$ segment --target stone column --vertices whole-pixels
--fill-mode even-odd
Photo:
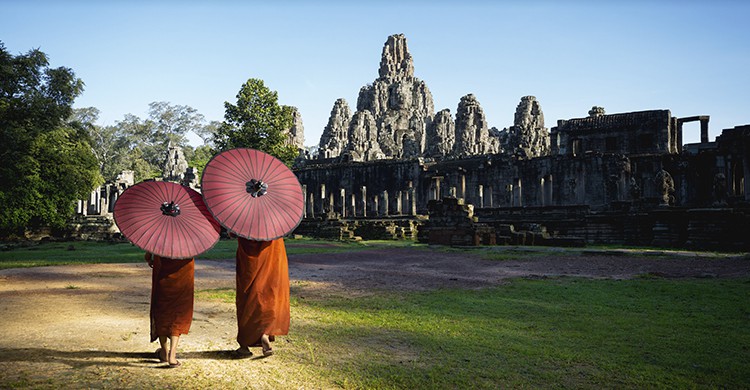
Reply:
[[[302,185],[301,188],[302,188],[303,200],[303,218],[307,218],[307,193],[307,187],[306,185]]]
[[[325,203],[327,198],[326,195],[326,191],[325,184],[321,184],[320,187],[320,195],[319,200],[320,198],[320,204],[318,209],[318,213],[321,214],[325,213]]]
[[[478,199],[479,197],[478,206],[479,208],[483,208],[484,206],[484,202],[483,185],[479,184],[481,185],[478,185]]]
[[[100,192],[97,188],[96,189],[92,191],[92,193],[90,201],[90,207],[89,214],[98,215],[100,214],[99,204],[100,196]]]
[[[441,177],[436,177],[434,178],[435,184],[435,198],[436,200],[440,200],[442,198],[441,189]]]
[[[545,203],[550,206],[554,204],[553,195],[553,183],[552,176],[548,174],[546,182],[546,199]]]
[[[546,206],[546,196],[545,198],[546,190],[546,182],[545,178],[541,178],[539,182],[540,186],[538,194],[540,195],[538,197],[540,201],[540,206]]]
[[[523,203],[522,193],[522,189],[521,185],[522,185],[521,179],[517,179],[517,181],[515,187],[515,191],[517,199],[517,205],[518,207],[522,207]]]
[[[357,216],[356,207],[356,198],[354,193],[353,192],[350,196],[350,214],[352,217],[356,217]]]
[[[407,184],[407,190],[404,195],[405,195],[404,204],[404,205],[407,209],[411,203],[411,198],[413,195],[413,190],[412,192],[413,184],[410,180]]]
[[[389,198],[388,193],[387,191],[383,191],[381,195],[382,197],[382,202],[380,215],[384,216],[388,216],[389,214]]]
[[[110,197],[113,190],[114,190],[110,184],[106,184],[102,186],[101,212],[102,215],[106,215],[110,213]]]
[[[398,215],[402,215],[402,203],[403,193],[402,191],[398,191],[397,193],[396,202],[396,214]]]
[[[310,218],[314,218],[315,216],[315,211],[314,204],[315,206],[314,198],[314,194],[309,192],[308,196],[308,200],[307,205],[308,215],[306,215]]]
[[[331,212],[335,212],[335,202],[334,193],[332,190],[329,194],[328,201],[328,206],[327,210]]]
[[[361,189],[362,209],[362,216],[365,217],[367,216],[367,195],[366,186],[362,186]]]
[[[106,215],[108,212],[109,192],[110,186],[105,184],[100,187],[100,215]]]
[[[449,196],[454,198],[458,197],[456,195],[456,188],[455,186],[451,186],[450,188],[449,186]]]
[[[488,186],[486,189],[486,190],[487,207],[491,207],[490,208],[494,207],[493,201],[492,186]]]
[[[507,184],[506,187],[506,198],[508,203],[510,207],[514,207],[515,206],[514,202],[515,200],[514,195],[513,184]]]
[[[416,215],[417,213],[417,200],[415,194],[415,190],[411,185],[408,189],[409,199],[409,214],[412,215]]]
[[[709,141],[709,130],[708,132],[709,119],[707,118],[701,118],[700,121],[700,131],[701,143],[708,143]]]
[[[379,204],[378,197],[377,195],[373,197],[373,210],[375,214],[375,216],[379,215]]]
[[[113,213],[115,204],[119,198],[120,192],[115,188],[113,188],[110,194],[109,202],[108,207],[108,211],[109,213]]]
[[[341,218],[345,218],[347,214],[346,211],[346,203],[345,189],[341,188],[340,191],[341,212]]]

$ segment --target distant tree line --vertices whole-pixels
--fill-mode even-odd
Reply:
[[[166,102],[151,102],[149,106],[148,116],[144,119],[132,114],[127,114],[113,125],[103,126],[97,125],[99,110],[93,107],[73,109],[73,120],[85,127],[90,135],[92,152],[96,157],[100,174],[106,180],[111,180],[124,170],[133,170],[136,182],[161,176],[166,152],[169,145],[182,147],[189,165],[202,169],[213,154],[213,137],[220,122],[214,121],[206,123],[204,116],[190,106],[172,105]],[[185,134],[191,131],[195,133],[204,141],[202,145],[195,147],[189,145]]]
[[[167,148],[170,144],[182,147],[189,165],[201,171],[214,155],[224,150],[239,147],[248,147],[265,151],[290,164],[298,154],[296,147],[285,145],[285,133],[292,125],[291,107],[279,106],[277,93],[268,89],[261,80],[251,78],[240,87],[235,105],[226,101],[224,122],[208,121],[192,107],[160,101],[150,102],[147,118],[127,114],[113,125],[98,126],[99,109],[92,107],[73,109],[74,100],[83,92],[84,84],[69,67],[50,68],[48,56],[36,48],[25,54],[11,55],[0,40],[0,176],[0,237],[22,237],[26,229],[41,226],[62,228],[73,214],[76,200],[87,198],[91,190],[106,181],[113,180],[123,170],[133,170],[136,182],[161,176]],[[186,136],[191,131],[202,139],[203,144],[196,147],[189,145]]]

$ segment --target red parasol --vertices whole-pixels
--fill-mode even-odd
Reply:
[[[159,256],[176,259],[191,258],[208,250],[218,241],[221,228],[208,211],[202,197],[197,191],[176,183],[168,182],[147,181],[139,183],[125,190],[116,202],[114,209],[114,219],[122,234],[138,247]]]
[[[304,202],[301,186],[295,174],[277,158],[257,150],[245,148],[238,148],[223,152],[213,157],[205,167],[202,177],[202,192],[207,206],[218,222],[231,232],[249,239],[259,241],[269,241],[283,236],[294,230],[301,221]]]

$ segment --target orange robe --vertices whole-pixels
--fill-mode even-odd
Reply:
[[[151,325],[151,342],[155,341],[160,336],[177,336],[188,333],[192,322],[194,302],[194,259],[172,259],[146,253],[146,261],[153,255],[152,287],[150,313]]]
[[[283,238],[265,242],[248,240],[243,238],[238,238],[238,246],[236,258],[236,302],[238,326],[238,332],[237,341],[242,347],[261,346],[260,340],[263,334],[271,336],[288,334],[290,319],[290,289],[287,257]]]

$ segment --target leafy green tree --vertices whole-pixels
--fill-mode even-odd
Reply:
[[[12,235],[22,236],[26,228],[42,226],[62,227],[73,212],[75,200],[88,196],[91,190],[101,182],[96,159],[91,151],[88,134],[82,126],[67,122],[73,112],[72,107],[74,100],[83,90],[83,83],[69,67],[50,68],[48,57],[40,50],[32,50],[25,54],[11,55],[0,41],[0,162],[0,235],[4,237]]]
[[[129,169],[125,164],[125,160],[129,150],[127,140],[123,135],[121,129],[117,126],[100,126],[96,124],[99,116],[99,110],[94,107],[80,108],[74,109],[71,118],[67,121],[72,127],[84,130],[88,135],[92,152],[96,158],[98,163],[100,173],[105,181],[114,179],[122,170]]]
[[[133,114],[126,114],[121,121],[116,122],[116,133],[119,135],[118,140],[118,145],[124,156],[121,167],[125,169],[133,170],[136,182],[160,176],[160,167],[164,157],[164,152],[167,148],[160,142],[156,142],[156,137],[152,136],[155,131],[154,122],[147,119],[145,120]]]
[[[291,107],[279,105],[277,92],[268,89],[262,80],[250,78],[241,88],[236,96],[237,100],[236,105],[225,101],[225,119],[217,131],[215,142],[217,149],[221,151],[238,147],[247,147],[257,149],[268,153],[280,159],[289,166],[298,155],[298,151],[295,147],[286,144],[286,131],[291,128],[293,121],[292,111]]]
[[[203,129],[205,120],[204,116],[198,113],[196,109],[183,105],[171,105],[167,102],[153,102],[149,104],[149,119],[153,125],[153,129],[151,135],[151,142],[156,145],[167,145],[170,143],[173,145],[184,146],[188,143],[185,134],[190,131],[199,132]]]
[[[136,183],[147,179],[151,179],[157,177],[161,177],[162,172],[160,167],[152,164],[144,157],[144,153],[140,147],[135,147],[129,151],[123,162],[126,169],[134,171],[134,179]]]
[[[213,149],[208,145],[202,145],[195,148],[189,155],[186,150],[186,157],[188,164],[188,166],[197,168],[199,176],[201,175],[205,167],[212,157],[213,157],[214,153]]]

